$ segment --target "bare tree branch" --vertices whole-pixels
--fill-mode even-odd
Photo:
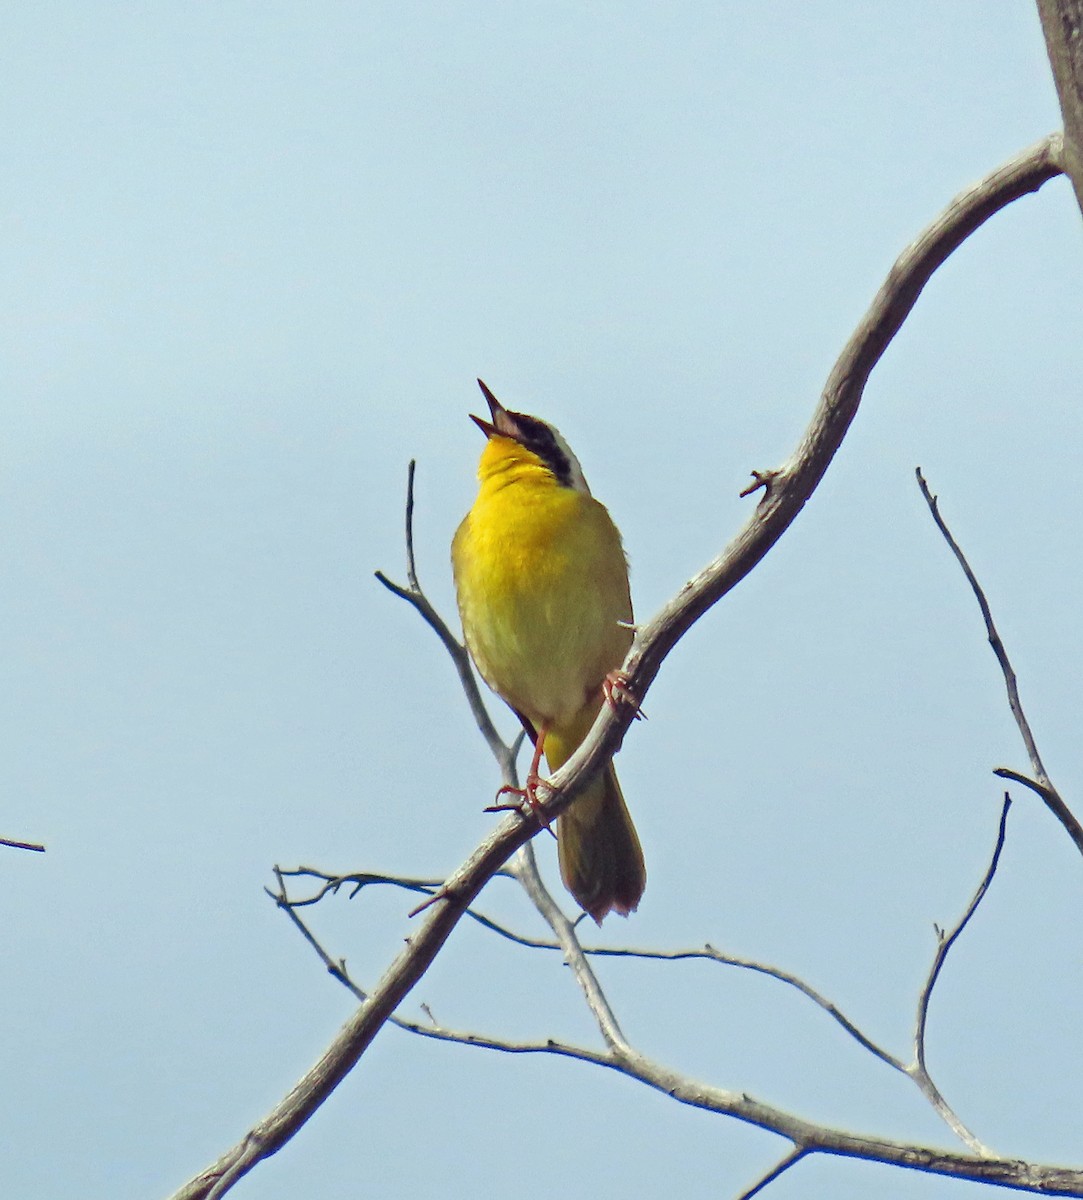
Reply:
[[[45,846],[41,844],[31,843],[0,837],[0,845],[11,848],[37,852],[45,852]]]
[[[376,579],[394,594],[411,604],[438,636],[455,666],[472,713],[479,729],[506,777],[513,777],[515,755],[518,749],[518,741],[510,748],[503,742],[492,721],[480,692],[466,648],[452,633],[420,587],[416,569],[413,532],[414,490],[416,460],[411,460],[408,467],[405,531],[407,562],[407,585],[395,584],[381,571],[374,572]]]
[[[649,961],[706,961],[750,971],[770,977],[796,989],[824,1011],[866,1050],[899,1072],[907,1074],[907,1065],[873,1041],[833,1002],[801,978],[781,968],[749,958],[728,954],[707,943],[704,947],[674,950],[612,946],[582,946],[582,952],[589,957],[628,958]],[[280,884],[279,892],[266,891],[279,906],[290,910],[313,905],[348,885],[352,888],[348,898],[353,899],[364,887],[373,884],[385,884],[429,895],[439,889],[440,881],[368,873],[334,876],[309,868],[283,870],[276,866],[274,870]],[[516,945],[529,949],[556,951],[564,949],[557,940],[531,937],[509,928],[471,906],[464,915],[488,930]],[[314,894],[303,898],[290,898],[286,894],[281,880],[291,877],[314,877],[324,881]],[[338,974],[333,961],[317,943],[317,951],[333,975]],[[516,878],[514,871],[507,868],[497,873]],[[347,979],[342,979],[343,984],[352,990],[354,985]]]
[[[766,494],[739,535],[714,562],[688,583],[649,625],[639,631],[624,666],[632,693],[642,699],[670,650],[696,620],[752,570],[794,520],[826,471],[856,412],[867,378],[938,266],[991,215],[1059,173],[1060,138],[1056,134],[1022,154],[955,199],[941,216],[901,255],[832,372],[813,420],[792,459],[779,470],[759,475]],[[486,882],[539,828],[537,817],[511,813],[452,876],[399,955],[315,1065],[241,1141],[174,1194],[177,1200],[219,1197],[263,1159],[278,1151],[326,1101],[425,971]],[[621,1046],[621,1068],[684,1103],[697,1102],[788,1137],[797,1148],[818,1149],[944,1173],[959,1173],[1012,1186],[1071,1193],[1070,1187],[1083,1187],[1081,1173],[950,1154],[827,1130],[738,1094],[691,1083]],[[616,750],[634,714],[628,705],[615,712],[606,706],[585,742],[551,781],[555,791],[543,804],[549,822],[567,807]],[[440,618],[427,615],[409,588],[402,591],[440,634]],[[612,1031],[619,1047],[622,1037],[614,1020]]]
[[[757,472],[752,490],[762,486],[767,493],[742,531],[715,561],[689,582],[638,635],[625,665],[633,693],[642,699],[666,655],[683,633],[752,569],[791,524],[823,476],[856,414],[868,376],[905,320],[934,272],[971,234],[1000,209],[1060,174],[1061,136],[1055,133],[1017,156],[953,200],[944,212],[900,255],[831,372],[815,414],[791,460],[778,470]],[[593,767],[593,754],[608,747],[609,730],[617,721],[600,722],[580,751]],[[564,769],[569,776],[577,763],[570,763]]]
[[[967,559],[940,512],[937,498],[930,490],[920,468],[916,472],[917,481],[935,523],[959,564],[979,604],[989,642],[1003,675],[1010,709],[1022,739],[1035,776],[1032,780],[1006,768],[998,768],[994,773],[1000,777],[1020,782],[1038,794],[1072,839],[1079,851],[1083,855],[1083,827],[1062,798],[1047,774],[1020,698],[1017,678],[995,624],[985,593]]]
[[[529,897],[552,930],[564,954],[565,959],[609,1049],[613,1065],[618,1065],[633,1052],[620,1027],[619,1023],[579,942],[574,925],[565,915],[544,885],[538,872],[532,847],[528,844],[516,857],[512,866]]]
[[[352,899],[366,887],[377,885],[388,885],[416,893],[431,894],[439,888],[443,881],[438,879],[393,876],[382,873],[360,872],[339,876],[333,876],[314,868],[302,867],[291,869],[282,869],[277,866],[273,869],[281,884],[282,878],[314,878],[322,881],[321,885],[314,894],[303,899],[289,900],[290,907],[300,907],[317,904],[327,895],[336,893],[346,887],[350,887],[349,898]]]
[[[836,1005],[796,975],[767,964],[723,954],[708,944],[703,950],[663,951],[616,947],[583,947],[538,875],[531,844],[527,842],[505,873],[518,879],[559,940],[526,939],[471,908],[466,914],[503,938],[529,949],[562,950],[610,1048],[619,1051],[625,1040],[595,975],[583,959],[597,957],[620,957],[659,961],[704,960],[754,971],[794,987],[834,1019],[864,1049],[911,1080],[952,1131],[976,1154],[991,1157],[993,1152],[972,1133],[947,1102],[929,1073],[926,1058],[926,1030],[932,993],[951,948],[976,911],[995,874],[1005,839],[1010,799],[1006,793],[991,861],[963,916],[949,934],[937,928],[938,947],[918,999],[912,1062],[907,1064],[872,1041]],[[316,896],[294,901],[286,895],[284,876],[320,874],[307,869],[284,873],[276,868],[279,893],[269,893],[288,913],[330,973],[362,1001],[366,996],[349,977],[343,960],[333,960],[294,910],[317,902],[349,878],[329,878]],[[447,1038],[493,1049],[509,1048],[502,1040],[475,1035],[449,1034]],[[429,1035],[428,1028],[393,1017],[395,1025]],[[415,891],[418,881],[404,879],[401,885]],[[382,875],[377,882],[399,882]]]
[[[992,1158],[992,1151],[973,1135],[949,1106],[928,1072],[926,1060],[926,1033],[929,1007],[933,990],[951,948],[973,916],[986,893],[996,872],[1006,835],[1007,818],[1011,803],[1009,795],[1005,793],[995,846],[989,865],[964,914],[950,932],[937,929],[938,945],[928,976],[919,996],[914,1039],[914,1062],[905,1070],[940,1115],[953,1130],[974,1152]]]
[[[841,1131],[805,1122],[756,1102],[745,1092],[739,1098],[761,1116],[770,1111],[790,1123],[786,1128],[734,1110],[733,1105],[722,1099],[736,1094],[699,1084],[635,1051],[622,1036],[594,975],[582,959],[589,952],[577,945],[573,926],[559,910],[536,873],[529,842],[521,851],[514,866],[523,874],[522,884],[561,938],[561,946],[590,1005],[608,1046],[603,1052],[549,1038],[536,1041],[515,1041],[472,1031],[455,1030],[440,1024],[424,1004],[428,1023],[393,1015],[388,1021],[406,1032],[442,1041],[513,1054],[550,1054],[608,1068],[659,1089],[664,1078],[667,1094],[689,1105],[750,1122],[793,1141],[793,1150],[737,1199],[755,1195],[806,1154],[823,1153],[885,1161],[889,1164],[1046,1194],[1052,1185],[1056,1194],[1083,1195],[1083,1173],[998,1158],[970,1133],[940,1094],[926,1069],[924,1042],[930,998],[950,949],[974,915],[995,874],[1006,835],[1006,819],[1010,801],[1006,795],[992,858],[962,917],[949,933],[938,931],[938,948],[919,998],[914,1064],[906,1066],[888,1056],[880,1055],[912,1079],[953,1131],[971,1146],[974,1156],[947,1154],[934,1148],[859,1137]],[[284,888],[279,899],[329,972],[362,1001],[367,994],[349,978],[343,959],[333,961],[285,898]],[[699,957],[742,963],[716,954],[606,950],[607,954],[657,958]],[[883,1147],[894,1147],[895,1158],[879,1159]],[[798,1141],[792,1131],[802,1126],[806,1129],[805,1141]],[[996,1164],[993,1176],[983,1168],[986,1163]],[[784,977],[770,968],[764,973]]]
[[[507,872],[517,877],[558,938],[558,943],[529,943],[532,947],[562,949],[609,1049],[598,1051],[549,1038],[541,1042],[519,1042],[449,1028],[438,1023],[423,1003],[429,1024],[392,1015],[389,1023],[420,1036],[514,1054],[552,1054],[608,1068],[657,1088],[659,1077],[671,1082],[664,1090],[684,1103],[757,1124],[794,1141],[794,1150],[742,1195],[754,1195],[808,1153],[831,1153],[849,1157],[877,1157],[867,1152],[870,1139],[854,1139],[854,1135],[806,1122],[807,1139],[799,1143],[785,1127],[743,1115],[718,1098],[733,1095],[713,1087],[700,1094],[702,1086],[640,1054],[629,1045],[585,957],[593,953],[663,959],[704,958],[753,968],[793,984],[829,1011],[835,1008],[801,980],[772,968],[721,955],[710,946],[706,952],[643,952],[606,948],[593,952],[580,947],[574,929],[540,880],[529,843],[517,855]],[[933,991],[951,949],[974,916],[993,879],[1003,850],[1011,799],[1005,795],[992,857],[962,917],[950,931],[938,931],[938,947],[917,1004],[914,1061],[907,1066],[878,1048],[844,1019],[839,1022],[874,1054],[913,1080],[951,1130],[970,1146],[976,1157],[946,1156],[934,1147],[908,1146],[917,1161],[891,1160],[894,1164],[1043,1193],[1063,1169],[1015,1162],[1016,1175],[989,1177],[974,1164],[997,1162],[1001,1172],[1010,1159],[998,1159],[959,1119],[933,1081],[926,1064],[926,1030]],[[363,1002],[367,995],[349,978],[344,959],[332,960],[287,899],[282,872],[276,871],[281,892],[275,896],[331,974]],[[779,1113],[741,1093],[742,1103],[755,1106],[760,1115]],[[1083,1195],[1066,1181],[1064,1194]],[[901,1145],[876,1139],[875,1146]],[[1083,1172],[1078,1172],[1078,1187],[1083,1189]],[[789,1114],[781,1114],[789,1123],[798,1120]],[[517,935],[510,935],[512,941],[527,943]],[[951,1165],[918,1165],[938,1163],[949,1159]]]
[[[1038,0],[1037,4],[1064,122],[1064,167],[1073,184],[1078,204],[1083,213],[1083,0]]]
[[[805,1156],[809,1151],[795,1147],[791,1152],[784,1156],[778,1163],[751,1186],[740,1193],[734,1200],[750,1200]]]
[[[1049,804],[1050,799],[1057,796],[1056,792],[1025,775],[1005,767],[994,768],[993,774],[998,777],[1019,783],[1036,793],[1041,798]]]

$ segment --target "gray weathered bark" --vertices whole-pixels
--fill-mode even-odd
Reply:
[[[1080,208],[1083,213],[1083,0],[1036,0],[1064,121],[1064,169],[1072,182]]]

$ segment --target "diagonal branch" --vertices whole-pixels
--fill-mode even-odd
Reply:
[[[919,996],[914,1034],[914,1059],[906,1071],[942,1118],[952,1129],[974,1152],[990,1158],[993,1153],[972,1134],[951,1108],[934,1082],[927,1068],[926,1057],[926,1034],[929,1008],[933,990],[950,950],[973,916],[985,895],[997,870],[1006,835],[1007,816],[1012,802],[1009,795],[1005,793],[996,841],[989,865],[962,917],[949,932],[937,929],[938,940],[937,949],[925,983]]]
[[[1023,709],[1016,675],[996,626],[984,591],[962,550],[952,534],[939,510],[938,499],[930,490],[920,468],[916,472],[917,481],[936,525],[959,564],[980,607],[989,643],[1000,667],[1008,697],[1009,707],[1025,747],[1035,779],[1030,779],[1006,768],[997,768],[994,774],[1023,784],[1040,796],[1083,855],[1083,827],[1055,788],[1044,767],[1031,727]]]
[[[758,473],[751,491],[763,486],[767,493],[742,531],[715,561],[689,582],[639,634],[625,665],[632,691],[641,698],[673,645],[699,617],[747,575],[792,523],[822,478],[857,412],[868,377],[910,312],[934,272],[967,238],[1000,209],[1060,174],[1061,135],[1055,133],[1028,149],[955,198],[942,214],[900,255],[831,372],[815,414],[791,460],[778,470]],[[591,760],[596,741],[601,743],[616,721],[609,719],[595,726],[594,735],[580,751]],[[564,768],[571,775],[573,763]]]
[[[560,947],[614,1061],[614,1065],[624,1060],[632,1051],[621,1029],[617,1019],[578,940],[574,923],[569,920],[544,885],[538,872],[532,847],[527,843],[513,861],[512,868],[528,896],[551,929]]]
[[[16,849],[39,852],[45,853],[45,846],[37,843],[30,843],[2,837],[0,837],[0,846]]]
[[[1005,840],[1007,819],[1011,804],[1010,796],[1005,793],[995,846],[989,865],[965,912],[950,932],[938,931],[938,947],[919,1001],[914,1041],[916,1062],[925,1070],[925,1041],[929,1005],[932,993],[949,951],[975,913],[990,885],[997,869]]]
[[[830,375],[814,417],[793,457],[781,469],[757,477],[766,493],[742,531],[714,562],[689,582],[649,625],[639,631],[625,665],[632,693],[642,699],[669,652],[695,621],[748,574],[792,523],[822,478],[856,413],[867,378],[938,266],[973,232],[997,211],[1060,173],[1061,138],[1055,134],[1015,158],[960,195],[898,259]],[[540,827],[536,818],[510,814],[453,875],[390,967],[317,1062],[294,1087],[242,1140],[175,1193],[175,1200],[220,1197],[263,1159],[275,1153],[310,1119],[362,1056],[380,1029],[426,970],[486,882]],[[550,821],[568,806],[615,752],[634,714],[628,705],[618,712],[603,708],[602,714],[578,751],[551,779],[556,792],[543,805]],[[779,1132],[797,1145],[814,1146],[817,1127],[743,1096],[718,1091],[722,1111]],[[912,1166],[952,1158],[900,1145],[840,1135],[832,1152],[848,1153],[844,1146],[861,1144],[865,1156]],[[634,1052],[623,1058],[626,1071],[643,1070],[651,1084],[688,1103],[690,1093],[715,1094],[662,1068],[647,1073],[646,1060]],[[1022,1177],[1020,1165],[1005,1166],[1004,1179]]]
[[[734,1200],[751,1200],[779,1177],[793,1166],[809,1153],[806,1149],[795,1147],[752,1185],[741,1192]]]

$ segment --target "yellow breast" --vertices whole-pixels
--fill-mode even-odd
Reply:
[[[537,727],[548,722],[558,728],[581,724],[583,710],[596,711],[605,674],[619,666],[631,643],[631,607],[626,564],[618,531],[605,508],[588,494],[560,484],[533,454],[509,439],[492,436],[486,446],[479,469],[480,488],[476,502],[454,536],[452,556],[460,612],[468,647],[484,678],[495,691]]]

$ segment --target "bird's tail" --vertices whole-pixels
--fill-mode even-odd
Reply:
[[[557,821],[558,853],[561,874],[566,887],[583,909],[599,924],[611,910],[626,916],[637,907],[645,887],[646,878],[644,858],[637,833],[624,800],[614,768],[611,762],[573,802]]]

